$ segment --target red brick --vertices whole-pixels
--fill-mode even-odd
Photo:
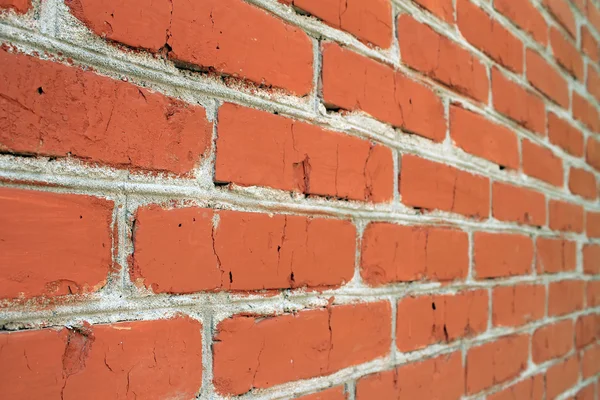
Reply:
[[[353,111],[364,111],[379,120],[438,142],[444,140],[446,133],[446,124],[443,104],[431,89],[410,79],[389,67],[345,49],[334,43],[325,43],[322,48],[323,66],[322,74],[323,96],[324,101],[328,106]]]
[[[600,274],[600,245],[594,244],[585,244],[583,247],[583,269],[586,274],[594,275],[595,274]]]
[[[330,374],[341,369],[366,362],[385,355],[390,352],[391,338],[391,306],[386,301],[377,303],[333,306],[327,309],[308,310],[292,314],[269,317],[237,315],[223,321],[218,325],[213,348],[214,382],[217,392],[228,395],[238,395],[246,392],[253,388],[261,389],[287,382]]]
[[[487,329],[488,313],[488,295],[486,290],[479,290],[459,293],[455,295],[429,295],[417,297],[407,297],[400,300],[397,305],[396,342],[398,349],[403,352],[415,350],[437,343],[450,342],[465,337],[474,336],[483,332]]]
[[[587,63],[587,89],[588,93],[592,95],[596,100],[600,102],[600,74],[596,68],[593,63]]]
[[[458,0],[457,5],[457,24],[460,31],[467,41],[500,64],[511,70],[519,73],[523,71],[523,43],[518,39],[499,23],[494,20],[483,10],[472,3],[468,0]]]
[[[562,357],[572,350],[573,346],[574,328],[572,320],[565,320],[553,324],[542,326],[535,331],[532,337],[532,358],[534,363],[539,364],[554,358]]]
[[[582,81],[584,76],[583,63],[583,59],[581,54],[575,46],[575,45],[565,38],[560,31],[553,27],[550,30],[550,41],[554,56],[559,65],[560,65],[570,74],[578,80]]]
[[[113,266],[111,251],[113,243],[111,223],[112,225],[113,201],[88,196],[31,191],[4,187],[0,189],[0,208],[2,212],[0,227],[0,298],[13,298],[22,297],[27,299],[38,296],[54,297],[70,294],[83,294],[93,292],[104,286],[108,275]]]
[[[553,316],[562,315],[574,312],[583,309],[584,293],[584,282],[575,280],[568,281],[552,282],[549,285],[548,300],[548,315]]]
[[[585,125],[591,130],[595,132],[600,132],[600,116],[595,106],[577,92],[573,91],[572,108],[573,117]],[[600,170],[600,159],[595,166],[596,169]],[[589,156],[586,157],[589,163]],[[589,148],[588,150],[588,156],[589,154]],[[600,155],[596,157],[600,157]]]
[[[527,79],[532,85],[554,102],[566,109],[569,109],[569,87],[567,82],[559,72],[534,50],[527,49],[526,55],[527,69]]]
[[[279,87],[301,96],[309,93],[312,88],[313,48],[310,38],[301,30],[264,11],[241,0],[207,0],[203,2],[159,0],[145,0],[137,2],[122,2],[118,0],[107,0],[100,2],[93,0],[72,0],[68,3],[73,14],[82,21],[96,34],[131,47],[141,47],[155,53],[167,49],[166,56],[171,60],[250,80],[256,84]],[[248,57],[239,55],[253,55]]]
[[[574,355],[562,362],[554,365],[549,368],[546,373],[546,398],[553,399],[568,389],[576,384],[579,379],[579,363],[576,355]]]
[[[519,157],[518,140],[514,132],[503,126],[495,124],[481,115],[468,111],[457,105],[450,105],[450,134],[453,141],[462,149],[467,152],[486,159],[505,167],[512,169],[519,169]]]
[[[577,35],[577,26],[574,15],[570,8],[568,0],[544,0],[543,4],[562,27],[575,39]]]
[[[486,68],[481,62],[468,51],[444,36],[436,32],[428,26],[419,22],[407,14],[401,14],[398,19],[398,37],[402,61],[410,67],[417,70],[463,94],[481,102],[487,103],[489,83]]]
[[[599,33],[600,31],[600,9],[597,8],[591,0],[587,1],[586,15],[588,19],[588,20],[594,27]]]
[[[203,108],[186,104],[182,102],[124,82],[118,81],[76,68],[19,54],[12,54],[0,49],[0,63],[3,67],[0,72],[0,118],[3,127],[0,131],[0,151],[23,154],[32,154],[56,157],[75,157],[86,161],[114,166],[120,168],[158,170],[182,174],[190,171],[202,158],[209,146],[212,133],[212,124],[207,121]],[[127,140],[123,139],[125,132]]]
[[[575,342],[578,349],[586,346],[591,343],[600,338],[600,314],[591,314],[587,315],[578,317],[575,327],[576,332],[575,337]]]
[[[338,286],[352,279],[354,268],[356,233],[354,226],[348,221],[298,216],[274,215],[228,211],[218,211],[218,224],[213,228],[213,210],[200,208],[188,208],[165,210],[155,205],[138,210],[136,217],[132,278],[152,289],[157,293],[190,293],[207,290],[252,290],[312,287]]]
[[[592,383],[582,389],[576,394],[575,399],[576,400],[596,400],[595,397],[595,385],[596,384]]]
[[[325,130],[319,127],[262,111],[226,103],[219,110],[219,131],[217,143],[215,181],[230,182],[245,186],[264,186],[307,194],[376,202],[390,201],[393,195],[393,162],[391,150],[383,146],[373,144],[366,140],[336,132]]]
[[[582,26],[581,31],[581,48],[584,53],[593,61],[597,63],[600,59],[600,51],[599,44],[586,26]]]
[[[587,301],[586,303],[588,307],[595,307],[600,305],[600,281],[589,281],[586,286],[587,297]]]
[[[543,318],[545,313],[546,295],[545,286],[541,285],[520,284],[512,286],[500,286],[493,289],[492,294],[492,321],[494,326],[519,326]]]
[[[87,398],[121,399],[133,397],[146,398],[195,398],[202,384],[202,327],[200,323],[187,317],[177,317],[172,319],[151,321],[123,322],[107,325],[97,325],[76,329],[49,329],[0,333],[0,346],[4,350],[0,354],[0,389],[6,398],[60,398],[65,400]]]
[[[487,396],[488,400],[544,400],[544,378],[542,374],[529,378],[528,378],[513,385],[497,393]]]
[[[342,385],[334,388],[328,389],[323,391],[308,395],[297,398],[299,400],[346,400],[347,398],[346,394]]]
[[[517,83],[509,80],[498,69],[492,68],[492,83],[493,105],[496,110],[526,128],[539,134],[543,135],[545,131],[545,107],[541,98],[525,89]]]
[[[476,275],[478,279],[492,278],[519,275],[525,275],[531,272],[533,257],[533,241],[529,236],[500,233],[476,232],[474,235],[474,266]]]
[[[586,162],[596,170],[600,171],[600,141],[597,140],[591,137],[588,137],[586,149]]]
[[[492,210],[494,218],[504,221],[516,222],[536,226],[544,226],[546,223],[546,203],[545,196],[541,193],[525,188],[510,185],[499,182],[494,182],[492,186]]]
[[[582,374],[583,378],[586,379],[591,377],[596,374],[600,373],[600,344],[596,343],[585,350],[583,354],[581,362]]]
[[[554,154],[552,150],[548,148],[540,146],[526,139],[522,139],[522,158],[523,172],[528,175],[546,182],[552,185],[560,187],[563,185],[564,178],[563,163],[561,158]]]
[[[598,192],[598,188],[596,180],[594,174],[586,170],[578,168],[572,167],[569,174],[569,190],[574,194],[579,195],[587,199],[594,200],[597,198]]]
[[[345,2],[343,7],[338,0],[287,0],[286,2],[292,4],[295,8],[300,9],[322,20],[332,27],[346,31],[355,36],[362,41],[371,43],[382,48],[387,48],[391,45],[393,33],[392,28],[393,24],[392,19],[392,13],[390,0],[375,0],[367,2],[359,0],[349,0]]]
[[[494,8],[511,20],[517,26],[533,37],[536,41],[545,46],[548,40],[548,26],[544,18],[539,11],[535,8],[533,4],[528,1],[500,0],[494,0]]]
[[[469,261],[468,252],[469,242],[467,233],[459,230],[424,226],[407,226],[384,223],[371,223],[366,228],[362,239],[361,276],[369,285],[376,286],[389,283],[407,281],[414,281],[424,279],[442,281],[446,281],[465,278],[467,274]]]
[[[430,209],[437,209],[445,211],[454,212],[467,216],[481,219],[489,217],[490,200],[489,179],[485,177],[471,174],[444,164],[431,161],[410,155],[403,155],[402,161],[399,186],[403,203],[409,206]]]
[[[548,112],[548,134],[550,142],[561,147],[567,152],[572,155],[579,157],[583,156],[584,152],[584,140],[582,132],[568,123],[568,122],[560,118],[552,112]]]
[[[32,7],[31,0],[0,0],[0,9],[11,9],[18,13],[24,14],[29,11]]]
[[[452,0],[413,0],[418,4],[429,11],[434,14],[439,18],[445,21],[450,23],[454,21],[454,9],[453,5]]]
[[[588,237],[593,238],[600,238],[600,212],[595,212],[587,211],[586,214],[586,233]]]
[[[517,336],[507,336],[500,338],[493,342],[486,343],[469,349],[466,358],[466,390],[468,394],[473,394],[490,387],[516,377],[519,373],[527,368],[527,363],[529,351],[529,335],[519,335]]]
[[[536,244],[537,257],[536,258],[538,273],[557,273],[567,271],[574,271],[576,267],[577,253],[576,243],[559,238],[550,238],[538,237]]]
[[[583,232],[584,213],[583,208],[579,205],[557,200],[549,200],[549,225],[552,230],[563,231],[567,231],[579,233]]]
[[[381,372],[364,377],[358,380],[356,386],[356,400],[417,399],[455,400],[460,398],[464,392],[464,371],[460,352],[452,353],[401,366],[394,370]]]

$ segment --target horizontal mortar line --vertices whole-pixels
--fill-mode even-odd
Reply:
[[[289,310],[301,310],[314,308],[316,304],[326,305],[329,298],[333,297],[337,299],[339,304],[351,304],[359,300],[363,302],[398,301],[409,296],[434,295],[452,295],[460,292],[520,284],[544,284],[568,280],[593,281],[600,281],[600,274],[593,278],[566,273],[552,276],[523,276],[504,279],[482,281],[477,285],[460,282],[447,284],[443,286],[438,282],[427,282],[398,284],[380,288],[374,287],[350,288],[344,287],[316,293],[303,291],[283,290],[277,295],[266,297],[260,292],[245,295],[233,292],[212,293],[208,292],[188,295],[178,295],[160,294],[144,296],[123,296],[123,292],[91,294],[92,298],[81,302],[46,306],[43,310],[32,310],[29,305],[14,306],[10,309],[0,308],[0,323],[26,324],[30,323],[37,324],[50,320],[56,321],[60,320],[67,321],[74,318],[94,317],[99,321],[104,321],[111,316],[120,315],[130,315],[145,311],[156,311],[167,312],[209,310],[229,316],[242,312],[252,312],[260,315]]]
[[[244,207],[251,211],[259,211],[285,213],[300,213],[312,216],[331,216],[343,219],[354,219],[371,221],[404,223],[412,225],[418,224],[451,226],[466,231],[470,230],[522,234],[537,236],[561,236],[569,239],[587,242],[600,242],[598,238],[587,238],[584,233],[554,231],[547,226],[539,228],[491,219],[479,221],[447,212],[436,210],[428,213],[416,214],[412,208],[399,204],[377,205],[353,203],[338,200],[318,199],[285,199],[269,200],[247,193],[189,185],[184,182],[136,182],[102,178],[96,179],[83,176],[62,176],[52,172],[47,175],[39,173],[15,173],[11,171],[5,171],[0,168],[0,178],[8,179],[10,182],[0,182],[0,187],[11,187],[55,192],[59,189],[73,190],[79,193],[105,197],[109,194],[122,195],[133,197],[156,196],[148,203],[159,203],[171,200],[194,200],[218,203],[197,207],[214,209],[216,205],[235,207]],[[36,185],[39,181],[60,186],[60,188]],[[10,180],[18,181],[11,184]],[[600,209],[597,205],[594,209]]]
[[[15,29],[26,36],[34,36],[28,39],[9,31],[8,40],[20,40],[24,43],[37,48],[41,45],[46,49],[58,50],[88,66],[91,58],[98,65],[120,73],[134,74],[144,80],[149,80],[162,84],[181,87],[188,90],[198,91],[203,94],[226,100],[235,100],[241,104],[276,110],[288,115],[312,122],[316,122],[331,129],[333,120],[330,116],[316,115],[310,109],[310,104],[305,108],[286,103],[278,103],[255,95],[245,94],[226,86],[215,83],[195,81],[181,77],[177,77],[162,70],[143,64],[135,63],[123,65],[112,56],[96,52],[72,42],[64,43],[37,33],[25,30],[21,27],[0,23],[0,28]],[[558,156],[576,166],[591,172],[600,178],[600,173],[591,168],[583,159],[571,156],[559,147],[544,141],[537,135],[524,129],[500,114],[490,113],[490,109],[482,109],[470,100],[444,88],[444,92],[451,100],[469,104],[472,109],[477,109],[479,113],[491,117],[504,126],[508,124],[510,129],[533,142],[551,150]],[[384,136],[379,132],[372,132],[351,122],[344,121],[363,136],[366,134],[370,138],[392,147],[403,149],[419,154],[423,151],[418,145],[408,145],[396,142]],[[86,52],[86,57],[82,58],[79,53],[73,53],[73,47]],[[540,184],[551,186],[540,180]],[[433,81],[437,88],[439,83]],[[379,121],[373,120],[377,123],[386,124]],[[397,127],[393,129],[402,132]],[[436,153],[436,159],[441,158]],[[150,77],[146,70],[150,70]],[[507,179],[502,176],[498,179]],[[424,154],[430,155],[431,151]],[[136,60],[126,60],[131,62]]]

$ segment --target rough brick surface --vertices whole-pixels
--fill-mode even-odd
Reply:
[[[361,40],[378,46],[383,48],[387,48],[391,45],[393,25],[392,20],[392,13],[390,0],[378,0],[367,2],[359,0],[353,0],[345,1],[343,4],[335,0],[280,0],[322,20],[334,27],[348,32],[355,36]]]
[[[225,104],[220,108],[218,117],[220,122],[219,134],[217,142],[215,181],[230,182],[246,186],[264,186],[310,194],[379,202],[391,200],[393,190],[393,163],[391,151],[387,148],[367,141],[323,129],[279,116],[231,104]],[[364,185],[358,185],[356,181],[362,181]]]
[[[103,286],[112,267],[112,224],[113,203],[103,199],[87,196],[38,192],[7,188],[0,188],[0,206],[2,213],[0,228],[0,293],[2,298],[53,296],[88,293],[97,290]]]
[[[0,50],[0,62],[4,67],[0,72],[0,118],[2,129],[0,136],[0,150],[5,152],[63,157],[70,156],[96,163],[106,164],[122,168],[136,168],[169,171],[180,174],[190,171],[200,160],[210,144],[211,125],[206,119],[204,109],[181,102],[130,84],[109,79],[81,69]],[[127,140],[122,139],[126,132]]]
[[[465,278],[468,271],[468,255],[469,241],[467,233],[458,230],[420,226],[406,226],[383,223],[371,223],[365,230],[362,241],[361,275],[367,283],[374,286],[401,281],[429,280],[448,281]]]
[[[410,132],[441,142],[445,138],[446,125],[443,104],[431,89],[410,79],[389,67],[345,49],[336,44],[326,43],[323,47],[323,57],[322,78],[324,102],[331,107],[353,111],[358,110],[366,112],[377,119],[405,129]]]
[[[1,398],[181,399],[426,400],[593,400],[600,389],[600,0],[0,0],[0,388]]]
[[[256,7],[239,0],[213,0],[198,2],[187,0],[165,0],[124,3],[113,0],[98,2],[91,0],[68,0],[73,14],[81,20],[96,34],[132,47],[140,47],[156,52],[166,47],[168,58],[200,68],[214,69],[218,73],[242,77],[256,83],[284,88],[298,95],[306,95],[312,88],[312,43],[304,32]],[[239,54],[252,54],[252,57],[240,57]]]
[[[142,398],[194,398],[202,385],[202,324],[187,317],[178,317],[172,319],[151,321],[123,322],[107,325],[97,325],[74,329],[63,328],[59,330],[50,329],[5,333],[0,334],[0,343],[3,350],[0,356],[0,371],[3,377],[0,388],[7,398],[52,398],[75,399],[92,396],[99,398],[127,399],[138,396]]]
[[[476,218],[484,218],[489,215],[490,191],[488,178],[471,174],[467,172],[442,164],[413,156],[406,155],[402,157],[402,162],[399,185],[403,203],[410,206],[428,209],[437,209],[456,213]]]
[[[386,301],[377,303],[340,306],[302,312],[296,315],[285,315],[262,319],[251,316],[237,315],[220,323],[215,337],[214,352],[214,383],[218,391],[224,394],[241,394],[253,388],[264,388],[292,380],[302,379],[334,372],[340,369],[364,362],[388,354],[391,341],[391,307]]]
[[[299,216],[273,215],[227,211],[214,212],[210,209],[190,208],[167,210],[155,206],[139,210],[136,219],[135,246],[132,277],[159,293],[188,293],[217,290],[253,290],[286,288],[307,286],[312,287],[337,286],[350,280],[354,270],[355,227],[347,221],[318,218],[314,219]],[[218,223],[212,224],[216,216]]]

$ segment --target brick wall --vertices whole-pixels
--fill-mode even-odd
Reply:
[[[594,0],[205,0],[0,0],[0,393],[7,399],[155,398],[328,399],[598,399],[600,395],[600,106],[600,1]]]

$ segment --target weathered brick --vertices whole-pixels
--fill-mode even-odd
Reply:
[[[368,284],[376,286],[388,283],[426,279],[431,280],[445,281],[465,278],[468,271],[468,255],[469,241],[467,233],[459,230],[438,227],[397,225],[386,223],[371,223],[366,228],[363,236],[361,258],[361,275]]]
[[[402,61],[410,67],[418,70],[432,78],[467,96],[484,103],[488,102],[488,89],[489,83],[485,66],[474,56],[470,52],[444,36],[434,31],[431,27],[419,22],[407,14],[401,14],[398,19],[398,37]]]
[[[220,107],[218,115],[219,125],[215,166],[215,181],[230,182],[245,186],[264,186],[307,194],[376,202],[390,201],[393,194],[393,161],[390,149],[359,138],[323,129],[319,127],[262,111],[227,103]]]
[[[569,190],[574,194],[576,194],[590,200],[595,200],[598,195],[598,188],[596,179],[593,173],[583,169],[572,167],[569,173]]]
[[[486,159],[508,168],[513,169],[518,169],[519,165],[519,157],[518,140],[514,132],[503,126],[495,124],[487,119],[483,116],[464,109],[457,105],[450,105],[450,135],[453,141],[461,148],[467,152]]]
[[[536,260],[538,273],[556,273],[575,270],[577,257],[577,247],[575,242],[570,241],[560,238],[552,238],[538,237],[536,244],[536,249],[537,253]]]
[[[465,337],[474,336],[483,332],[487,329],[488,311],[488,295],[486,290],[478,290],[458,293],[454,295],[430,295],[415,297],[407,297],[400,300],[397,306],[396,331],[396,344],[398,349],[403,352],[420,349],[436,343],[449,342]]]
[[[554,365],[549,368],[546,373],[546,377],[545,381],[546,385],[546,398],[554,399],[554,398],[572,386],[576,384],[579,379],[579,364],[577,355],[573,355],[564,361]]]
[[[556,323],[542,326],[535,331],[532,337],[532,356],[533,362],[539,364],[554,358],[562,357],[572,350],[573,346],[574,328],[572,320],[564,320]]]
[[[204,69],[209,69],[224,74],[247,79],[257,84],[279,87],[301,96],[308,94],[312,90],[313,63],[312,42],[303,31],[260,9],[241,0],[208,0],[200,2],[185,0],[147,0],[132,2],[123,2],[116,0],[107,0],[100,2],[93,0],[68,0],[72,13],[95,33],[106,38],[135,48],[139,47],[154,52],[161,52],[166,48],[166,55],[169,59]],[[239,56],[251,53],[251,57]]]
[[[554,102],[566,109],[569,109],[569,87],[567,82],[559,72],[555,69],[541,56],[535,50],[527,49],[526,55],[527,69],[527,79],[532,85]]]
[[[403,155],[402,161],[399,186],[403,204],[410,206],[428,209],[439,209],[481,219],[488,217],[490,200],[489,179],[485,177],[468,173],[450,166],[409,155]]]
[[[494,4],[495,9],[511,20],[517,26],[533,37],[536,41],[545,46],[548,40],[548,26],[544,18],[531,2],[527,1],[501,0],[495,0],[493,6]]]
[[[523,172],[528,175],[546,182],[552,185],[560,187],[563,185],[564,175],[562,159],[553,153],[551,149],[538,145],[524,138],[521,143],[522,145],[522,160]]]
[[[579,157],[583,156],[584,150],[584,139],[581,131],[570,124],[553,113],[549,111],[548,116],[548,135],[550,142],[561,147],[567,152],[572,155]]]
[[[578,317],[576,322],[575,329],[575,342],[578,349],[582,348],[590,344],[596,340],[600,338],[600,314],[591,314]]]
[[[507,336],[500,338],[495,341],[478,346],[469,349],[466,358],[466,393],[473,394],[490,387],[516,377],[519,373],[527,368],[527,363],[529,351],[529,335],[517,335],[515,336]]]
[[[232,211],[218,211],[194,207],[168,210],[155,206],[139,209],[136,216],[132,279],[159,293],[191,293],[201,291],[226,290],[253,290],[310,287],[338,286],[350,280],[353,274],[356,233],[354,226],[349,221],[286,215],[273,215]],[[218,217],[218,224],[213,225],[214,217]]]
[[[584,214],[583,208],[579,205],[557,200],[549,200],[549,225],[552,230],[576,232],[579,233],[583,232]]]
[[[322,49],[323,64],[322,73],[323,97],[325,103],[331,107],[339,108],[351,111],[364,111],[379,120],[438,142],[445,138],[446,124],[443,105],[439,97],[429,88],[408,78],[390,67],[343,48],[333,43],[325,43]]]
[[[554,316],[568,314],[582,309],[584,300],[584,282],[576,280],[564,280],[566,281],[552,282],[549,285],[548,300],[548,316]]]
[[[457,10],[457,24],[460,31],[465,38],[474,46],[489,56],[498,63],[511,70],[519,73],[523,71],[523,45],[521,41],[500,24],[493,19],[483,10],[474,4],[469,0],[458,0],[456,4]]]
[[[558,29],[552,27],[550,30],[550,41],[554,56],[559,65],[561,65],[565,70],[579,81],[583,80],[584,73],[582,56],[574,45],[566,38],[563,35]]]
[[[2,212],[0,227],[0,298],[10,299],[20,297],[27,299],[38,296],[52,297],[73,294],[83,294],[93,292],[104,286],[109,273],[113,267],[111,250],[112,244],[112,224],[113,202],[89,196],[43,192],[9,188],[0,188],[0,208]]]
[[[493,289],[492,294],[492,322],[494,326],[517,326],[538,320],[544,317],[546,305],[546,291],[544,285],[519,284],[511,286],[500,286]]]
[[[187,317],[177,317],[170,319],[150,321],[120,322],[115,324],[86,326],[78,329],[48,329],[0,333],[0,346],[3,350],[0,354],[0,389],[6,398],[60,398],[65,400],[86,398],[123,399],[137,396],[141,398],[195,398],[202,384],[202,327],[200,323]]]
[[[532,239],[528,236],[512,234],[480,232],[474,233],[474,265],[475,273],[478,279],[492,278],[517,275],[525,275],[531,272],[534,251]]]
[[[492,68],[492,85],[493,105],[496,110],[528,129],[539,134],[543,135],[545,131],[546,120],[545,115],[545,108],[541,98],[523,88],[519,84],[508,79],[498,69]]]
[[[414,399],[426,399],[449,400],[459,399],[464,393],[464,370],[460,352],[452,353],[401,366],[393,370],[385,371],[363,377],[356,382],[356,400],[385,399],[397,399],[401,398]]]
[[[393,24],[392,19],[392,12],[390,0],[374,0],[367,2],[359,0],[347,0],[343,5],[337,0],[285,0],[282,2],[292,5],[296,8],[301,10],[322,20],[332,27],[346,31],[355,36],[362,41],[371,43],[382,48],[387,48],[391,45],[393,33],[392,28]]]
[[[326,309],[308,310],[297,313],[270,317],[236,315],[219,323],[213,345],[214,384],[219,393],[230,395],[238,395],[246,392],[253,388],[265,388],[286,382],[329,374],[341,369],[369,361],[389,353],[391,342],[391,308],[388,302],[350,304],[349,305],[331,306]]]
[[[0,106],[0,151],[21,154],[30,154],[54,157],[74,157],[85,161],[123,168],[165,171],[181,174],[189,172],[202,158],[209,146],[212,133],[212,124],[208,122],[203,108],[186,104],[125,82],[114,80],[74,67],[0,50]]]
[[[544,226],[546,223],[546,203],[545,196],[541,193],[530,189],[514,186],[499,182],[494,182],[492,186],[492,208],[493,216],[499,220],[515,222],[536,226]]]

